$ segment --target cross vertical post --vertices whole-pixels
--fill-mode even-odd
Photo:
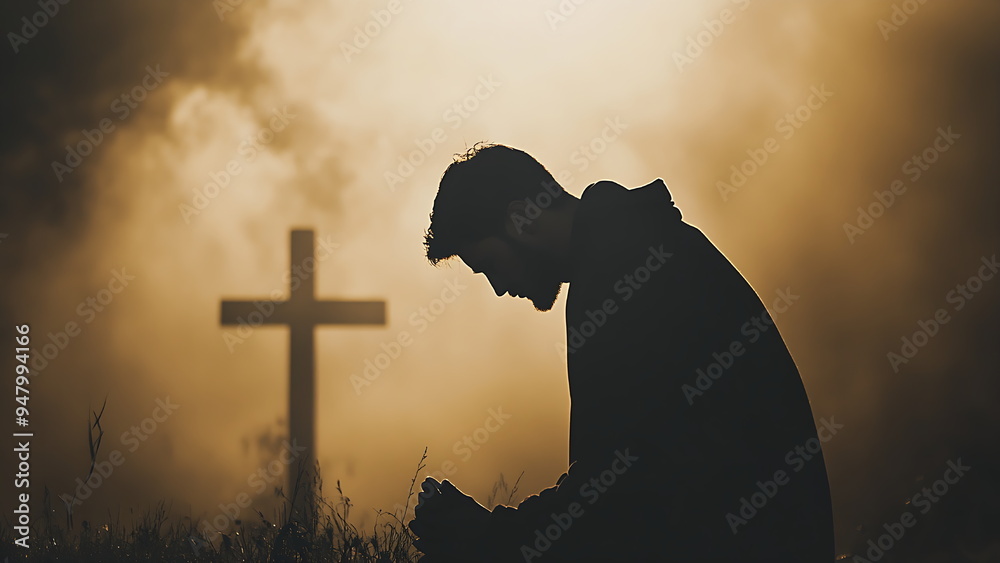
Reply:
[[[298,288],[290,288],[289,309],[296,313],[295,320],[289,319],[289,380],[288,411],[289,435],[293,443],[297,442],[305,449],[289,469],[289,492],[295,495],[293,506],[301,506],[300,515],[305,523],[314,521],[310,498],[314,494],[315,440],[314,428],[315,416],[315,368],[314,329],[307,316],[310,303],[315,301],[314,275],[302,276]],[[305,264],[307,259],[314,262],[313,231],[293,230],[291,234],[290,272],[295,272],[296,266]],[[298,489],[293,486],[299,478]]]
[[[226,325],[253,325],[260,324],[289,325],[289,383],[288,406],[289,436],[292,445],[305,449],[300,452],[293,449],[291,454],[297,454],[288,468],[287,493],[292,499],[292,512],[290,517],[311,528],[316,518],[315,462],[315,360],[314,327],[321,324],[362,324],[385,325],[385,301],[317,301],[315,297],[315,272],[318,266],[314,251],[314,233],[310,230],[292,230],[291,235],[289,297],[287,301],[273,301],[269,300],[247,301],[222,300],[221,305],[221,324]],[[257,323],[252,314],[263,320]]]

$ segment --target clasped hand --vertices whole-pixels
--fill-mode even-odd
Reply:
[[[463,493],[448,481],[439,482],[429,477],[422,482],[419,502],[415,510],[415,517],[409,524],[410,530],[419,537],[413,544],[426,555],[420,559],[421,563],[438,563],[452,561],[474,561],[479,559],[476,555],[486,548],[484,542],[490,519],[490,512],[471,497]]]

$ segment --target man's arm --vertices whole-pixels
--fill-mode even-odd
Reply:
[[[515,508],[499,505],[490,512],[446,481],[440,483],[429,477],[422,484],[423,494],[415,512],[417,516],[408,526],[419,537],[413,544],[425,555],[420,563],[464,562],[499,562],[529,561],[544,555],[544,562],[572,560],[570,553],[578,543],[561,536],[558,541],[545,540],[539,543],[538,533],[554,523],[568,529],[583,510],[572,507],[584,505],[579,495],[578,476],[583,474],[577,464],[560,477],[556,485],[527,498]],[[560,518],[559,522],[552,521],[553,514]]]

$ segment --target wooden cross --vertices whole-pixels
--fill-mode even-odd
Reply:
[[[289,437],[292,444],[305,448],[287,469],[288,496],[293,497],[292,513],[303,524],[310,525],[314,518],[315,415],[315,375],[314,326],[322,324],[385,324],[385,301],[316,301],[315,296],[315,272],[318,267],[314,254],[314,234],[312,230],[292,230],[291,235],[291,258],[290,295],[287,301],[233,301],[225,300],[221,302],[221,324],[226,325],[249,323],[258,324],[259,319],[263,318],[262,324],[288,325],[290,329],[289,352]],[[302,476],[296,489],[296,479]]]

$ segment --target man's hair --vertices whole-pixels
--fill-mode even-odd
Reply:
[[[464,154],[457,155],[442,176],[430,216],[431,224],[425,234],[426,257],[433,265],[456,255],[462,245],[503,233],[509,202],[526,199],[541,208],[557,208],[568,198],[558,196],[566,193],[544,166],[525,152],[504,145],[477,143]]]

